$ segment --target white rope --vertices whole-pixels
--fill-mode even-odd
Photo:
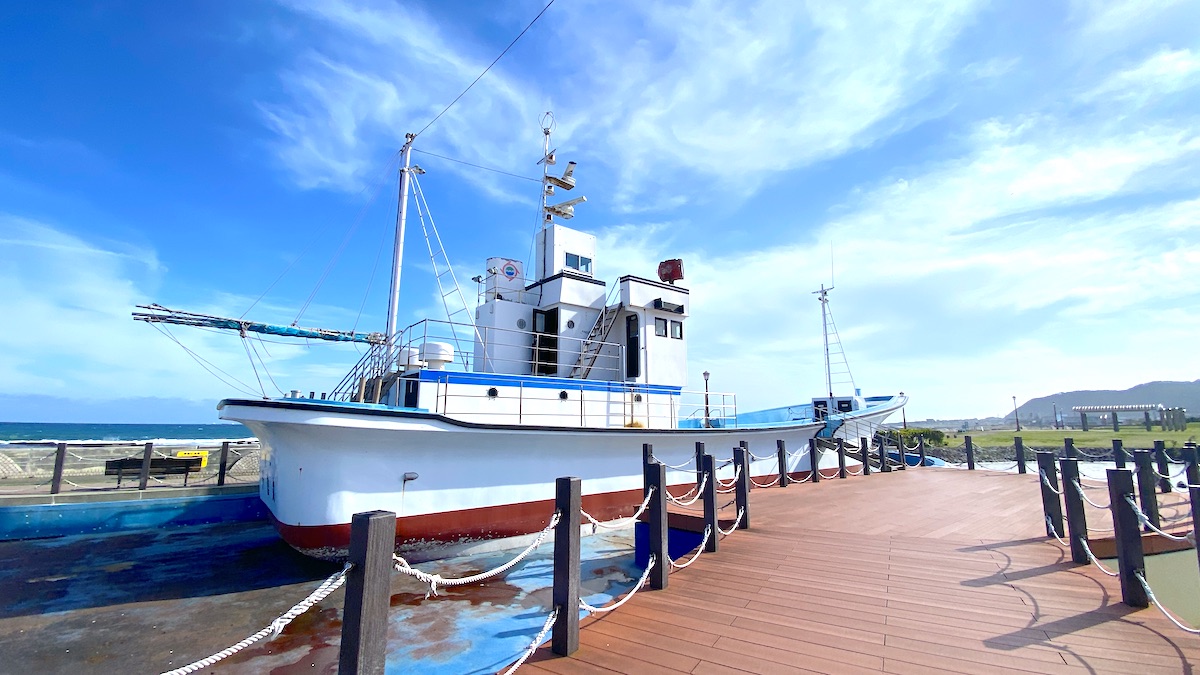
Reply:
[[[1113,577],[1119,576],[1119,572],[1115,572],[1109,569],[1101,563],[1092,552],[1085,538],[1081,538],[1079,539],[1091,563],[1095,565],[1099,570],[1108,576]]]
[[[1135,575],[1145,591],[1150,603],[1157,607],[1162,614],[1179,628],[1191,634],[1200,634],[1200,629],[1191,628],[1182,623],[1166,610],[1157,599],[1148,583],[1140,572],[1135,572]]]
[[[748,449],[746,449],[746,453],[752,460],[759,461],[764,461],[768,460],[777,459],[777,456],[770,455],[766,456],[760,456],[756,455]]]
[[[862,475],[863,471],[861,466],[861,464],[857,470],[852,470],[848,467],[846,470],[847,475],[858,476]]]
[[[612,604],[601,607],[594,607],[585,602],[581,599],[579,604],[581,608],[590,613],[603,613],[615,610],[621,606],[631,598],[636,592],[642,588],[646,581],[656,562],[656,557],[652,554],[649,560],[646,568],[638,582],[624,597]]]
[[[693,563],[704,551],[712,532],[711,526],[706,525],[704,533],[704,538],[697,548],[695,554],[685,563],[677,563],[668,556],[668,561],[673,569],[682,569],[687,567]]]
[[[1098,509],[1105,510],[1109,509],[1110,505],[1106,504],[1102,505],[1092,501],[1087,496],[1078,480],[1073,480],[1072,482],[1077,492],[1084,501],[1093,507]]]
[[[1048,530],[1059,543],[1061,545],[1065,547],[1069,547],[1069,544],[1059,536],[1051,518],[1048,514],[1045,518],[1046,525]]]
[[[310,595],[274,620],[271,624],[236,644],[210,656],[164,674],[162,675],[185,675],[207,668],[268,636],[273,640],[296,617],[302,614],[336,590],[344,583],[346,574],[353,566],[347,562],[341,570],[327,578]]]
[[[655,489],[654,485],[650,487],[644,500],[636,512],[632,515],[628,517],[615,520],[605,523],[599,521],[585,511],[581,509],[581,514],[589,520],[593,526],[593,530],[597,527],[608,529],[622,529],[638,519],[644,512],[648,506]]]
[[[1042,481],[1044,485],[1056,495],[1061,495],[1063,494],[1061,489],[1055,489],[1051,484],[1047,475],[1043,469],[1039,469],[1039,473]]]
[[[768,488],[773,486],[777,484],[780,480],[780,476],[776,475],[774,479],[769,482],[764,484],[760,484],[752,479],[754,478],[749,478],[750,483],[755,487],[760,488]]]
[[[1080,448],[1075,448],[1077,453],[1085,457],[1094,461],[1097,460],[1102,460],[1107,458],[1112,454],[1111,450],[1102,451],[1095,454],[1091,454]]]
[[[556,607],[551,613],[547,619],[541,631],[536,635],[531,644],[519,659],[508,668],[503,675],[512,675],[537,649],[545,638],[546,634],[550,631],[556,620],[558,615],[558,608]]]
[[[414,578],[430,586],[430,590],[426,597],[438,595],[437,586],[452,587],[466,585],[483,581],[503,573],[517,564],[535,550],[540,545],[559,522],[562,515],[560,511],[556,511],[551,518],[550,522],[530,545],[513,559],[503,565],[483,573],[457,578],[448,579],[436,574],[430,574],[411,567],[407,561],[398,555],[393,554],[393,568],[398,572]]]
[[[718,487],[718,492],[723,492],[721,488],[730,488],[735,487],[737,482],[741,476],[742,472],[742,465],[737,466],[733,477],[728,481],[724,481],[718,478],[717,478],[716,483]],[[728,489],[723,491],[726,492],[731,491]]]
[[[1187,535],[1174,535],[1166,532],[1160,529],[1149,520],[1147,516],[1139,507],[1133,499],[1132,495],[1126,494],[1125,497],[1126,502],[1132,507],[1142,526],[1147,528],[1159,535],[1173,541],[1190,541]]]
[[[690,460],[676,465],[668,464],[659,460],[665,467],[673,469],[683,469],[695,466],[694,465],[694,460]]]
[[[735,531],[738,527],[744,515],[744,508],[740,508],[736,519],[731,527],[728,531],[721,529],[719,522],[717,525],[717,530],[723,536],[727,536]]]
[[[696,502],[702,495],[702,491],[706,484],[709,476],[706,472],[702,477],[702,481],[695,487],[695,494],[689,498],[685,497],[693,491],[689,490],[684,496],[676,497],[666,490],[667,499],[678,506],[689,506]]]

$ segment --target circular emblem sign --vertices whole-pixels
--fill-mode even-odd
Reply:
[[[518,271],[515,265],[511,263],[507,263],[503,266],[502,271],[503,275],[508,279],[511,280],[516,278]]]

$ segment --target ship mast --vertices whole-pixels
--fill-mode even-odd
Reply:
[[[400,170],[399,193],[390,290],[390,297],[387,316],[386,333],[387,345],[387,362],[390,363],[395,346],[395,339],[399,331],[398,320],[400,286],[410,178],[412,145],[415,138],[414,134],[408,133],[406,137],[406,142],[401,150],[402,158],[402,166]]]
[[[828,291],[833,290],[833,288],[826,289],[822,283],[820,290],[815,292],[818,296],[822,311],[822,320],[824,351],[824,361],[827,389],[829,397],[833,397],[829,342],[829,333],[828,329],[829,325],[827,316],[828,310]]]

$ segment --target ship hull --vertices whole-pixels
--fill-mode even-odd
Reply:
[[[597,429],[484,424],[457,421],[438,414],[409,410],[324,404],[306,401],[228,400],[220,404],[220,417],[246,424],[261,441],[260,494],[284,540],[303,553],[326,559],[345,555],[353,514],[382,509],[397,513],[397,543],[403,549],[416,550],[444,545],[517,536],[539,531],[549,522],[553,509],[555,479],[566,475],[582,479],[583,509],[600,521],[631,515],[642,499],[642,443],[652,444],[655,457],[669,466],[668,483],[678,495],[697,482],[694,461],[697,441],[719,461],[730,458],[733,447],[743,440],[760,459],[751,463],[751,475],[761,482],[777,474],[776,441],[783,440],[789,450],[788,472],[803,477],[812,469],[807,450],[809,439],[828,427],[823,421],[746,429]],[[903,403],[864,410],[856,421],[876,425]],[[826,456],[820,468],[836,467],[836,457]],[[733,478],[732,466],[719,470],[719,478]]]

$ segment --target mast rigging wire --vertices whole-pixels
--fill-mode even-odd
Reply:
[[[541,179],[536,178],[513,173],[493,168],[472,163],[427,151],[413,148],[413,152],[420,153],[452,162],[516,178],[533,182],[541,182]]]
[[[499,60],[505,56],[508,52],[553,4],[555,0],[550,0],[534,18],[484,70],[481,74],[474,79],[467,87],[427,124],[413,136],[413,140],[423,133],[447,112],[474,86],[482,79]]]

